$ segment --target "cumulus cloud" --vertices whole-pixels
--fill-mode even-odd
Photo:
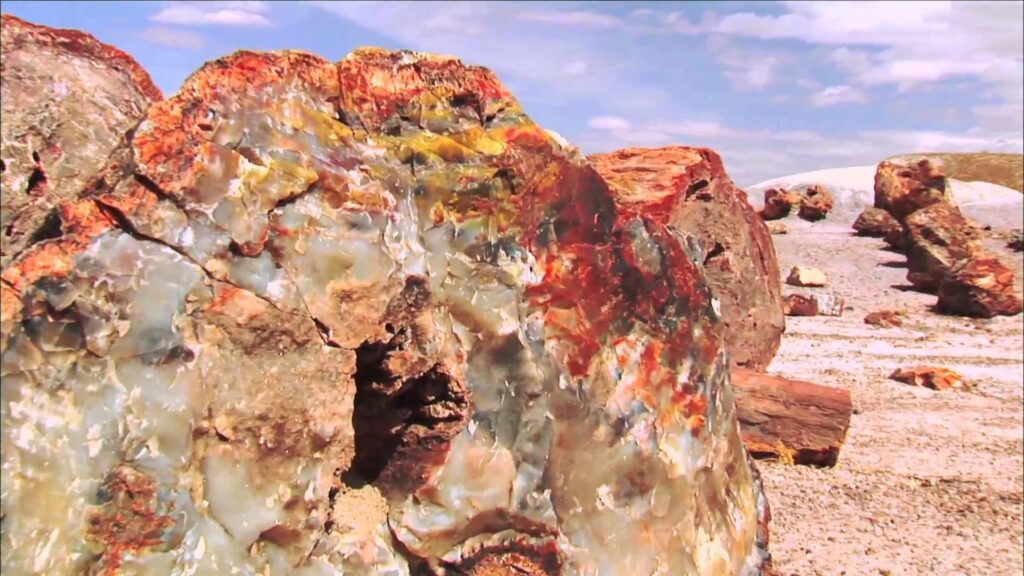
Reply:
[[[812,104],[817,107],[831,106],[843,104],[860,103],[864,103],[868,101],[868,97],[866,93],[859,89],[848,85],[839,85],[837,86],[829,86],[812,94],[811,99]]]
[[[167,24],[186,26],[228,26],[251,27],[265,27],[273,25],[266,15],[269,11],[269,7],[266,2],[248,1],[233,2],[175,2],[165,7],[150,17],[151,21]]]
[[[171,28],[163,26],[151,26],[137,33],[138,36],[152,43],[177,49],[198,50],[202,48],[204,44],[204,38],[198,33],[193,31]]]
[[[598,130],[628,130],[630,126],[629,122],[620,117],[614,116],[598,116],[590,119],[587,124],[587,127]]]

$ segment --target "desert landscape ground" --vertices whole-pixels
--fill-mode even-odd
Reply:
[[[1021,357],[1024,333],[1020,316],[982,320],[943,315],[930,311],[936,297],[908,289],[903,255],[885,250],[883,240],[855,236],[849,225],[855,215],[845,211],[814,225],[792,217],[785,221],[790,233],[773,236],[781,271],[796,265],[816,266],[826,273],[831,283],[826,288],[784,288],[784,292],[825,292],[843,295],[848,305],[842,317],[789,317],[778,354],[768,372],[852,391],[855,412],[837,466],[828,470],[763,461],[760,466],[772,508],[772,553],[777,569],[785,575],[1021,574],[1024,539],[1022,484],[1024,362]],[[950,367],[975,385],[975,389],[936,391],[910,386],[887,378],[895,368],[918,364]],[[963,208],[996,232],[1020,226],[1021,203],[1005,202],[996,210],[981,204]],[[908,317],[902,327],[880,328],[864,324],[864,315],[882,308],[904,309]],[[985,242],[1014,268],[1020,290],[1022,255],[1005,248],[1005,242],[994,239]]]

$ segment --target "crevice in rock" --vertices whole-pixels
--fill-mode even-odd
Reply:
[[[54,210],[47,214],[43,221],[30,237],[25,247],[26,249],[38,243],[51,239],[62,237],[62,220],[58,211]]]
[[[725,250],[722,244],[716,241],[712,248],[706,255],[703,261],[703,265],[708,265],[709,261],[725,252]]]
[[[430,465],[421,456],[437,454],[436,444],[447,442],[458,430],[467,413],[468,401],[465,390],[438,363],[419,374],[405,378],[392,372],[388,362],[392,353],[403,350],[408,339],[408,330],[403,327],[387,342],[365,342],[356,349],[356,371],[353,377],[356,387],[353,417],[355,436],[355,454],[349,468],[342,476],[342,481],[355,488],[373,484],[386,495],[393,492],[408,493],[423,481],[422,474]]]
[[[47,183],[47,177],[42,167],[38,166],[33,169],[30,175],[26,187],[26,194],[34,194]]]

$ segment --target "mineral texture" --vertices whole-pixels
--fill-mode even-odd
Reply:
[[[973,258],[982,251],[981,234],[975,224],[962,215],[959,209],[948,203],[935,203],[913,213],[905,219],[906,237],[909,245],[907,253],[908,281],[916,287],[923,290],[936,291],[941,283],[957,265]]]
[[[718,315],[700,270],[698,243],[637,212],[620,209],[598,173],[530,121],[489,71],[443,57],[362,48],[336,64],[302,52],[238,53],[203,66],[172,98],[152,106],[131,139],[72,201],[59,205],[59,237],[34,242],[2,270],[2,565],[5,574],[533,574],[755,574],[767,563],[767,508],[739,435]]]
[[[2,54],[0,94],[0,174],[0,265],[6,266],[13,256],[34,242],[59,233],[56,211],[62,201],[73,198],[104,164],[113,149],[122,144],[125,132],[139,123],[150,104],[163,98],[146,72],[128,55],[81,32],[37,26],[4,13],[0,25],[0,50]]]
[[[999,315],[1016,315],[1024,311],[1024,304],[1014,288],[1014,272],[993,255],[984,253],[958,263],[942,281],[938,289],[938,308],[944,312],[968,316],[989,318]]]
[[[655,149],[630,148],[588,158],[611,188],[618,206],[626,213],[643,214],[661,224],[665,224],[695,237],[703,248],[705,273],[714,295],[719,299],[724,326],[725,346],[733,365],[762,370],[768,366],[778,348],[785,326],[781,303],[779,271],[773,244],[767,227],[748,203],[746,194],[734,186],[717,154],[710,149],[675,146]]]

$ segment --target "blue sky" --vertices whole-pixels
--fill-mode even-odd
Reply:
[[[897,153],[932,151],[1021,151],[1024,144],[1024,10],[1022,2],[576,2],[415,2],[4,2],[1,10],[43,25],[81,29],[134,55],[168,96],[202,63],[238,49],[303,49],[336,61],[358,46],[371,45],[446,53],[494,69],[534,120],[590,153],[628,146],[703,145],[720,151],[730,174],[741,186],[784,174],[824,168],[868,164]]]

